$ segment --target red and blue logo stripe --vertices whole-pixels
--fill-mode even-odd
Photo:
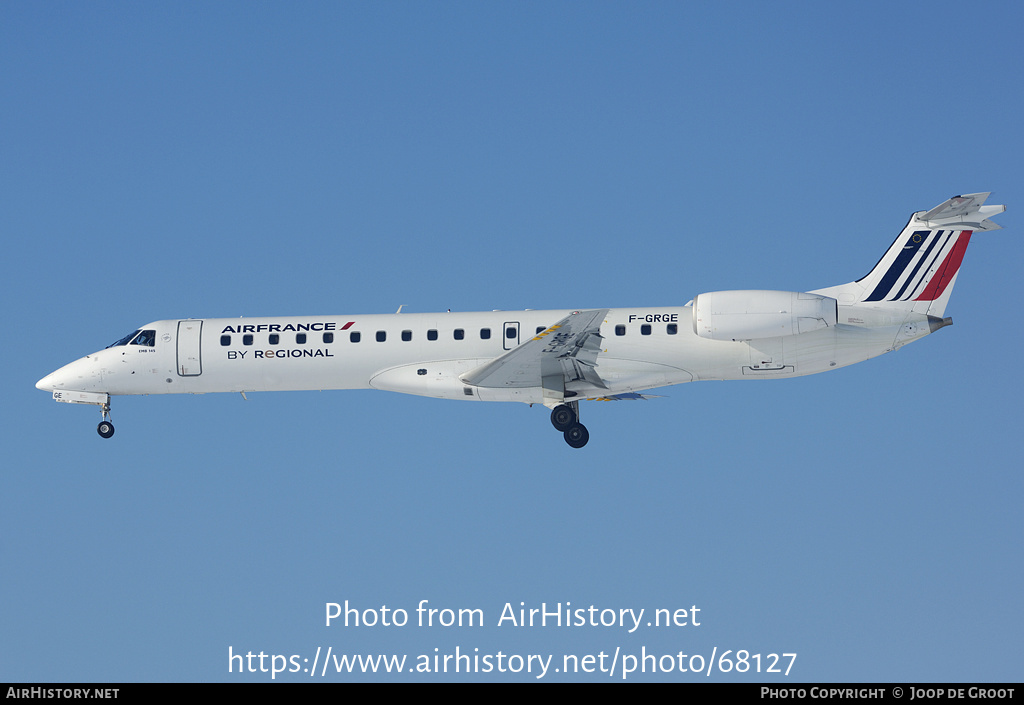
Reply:
[[[921,230],[913,232],[895,259],[871,293],[864,301],[932,301],[941,297],[961,265],[972,231]]]

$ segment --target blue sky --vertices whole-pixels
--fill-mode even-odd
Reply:
[[[821,3],[113,3],[0,4],[0,222],[8,254],[0,261],[8,332],[2,419],[0,681],[269,681],[271,674],[228,672],[228,650],[313,658],[318,647],[348,654],[539,654],[627,654],[797,653],[790,675],[713,673],[711,681],[1021,681],[1021,375],[1013,360],[1022,340],[1013,305],[1020,279],[1022,12],[1017,4]],[[866,274],[913,212],[960,193],[990,190],[1007,208],[1002,231],[973,238],[948,310],[956,325],[896,353],[830,374],[781,382],[695,384],[672,388],[658,401],[584,406],[591,442],[581,452],[568,449],[539,407],[463,404],[373,391],[117,398],[112,441],[97,437],[95,409],[55,404],[33,385],[40,377],[152,320],[168,318],[467,310],[681,305],[703,291],[739,288],[810,290]],[[503,606],[641,609],[700,607],[700,627],[498,627]],[[326,602],[409,611],[406,627],[325,627]],[[483,627],[415,627],[420,600],[438,609],[479,608]],[[524,671],[365,676],[377,680],[536,680]],[[359,680],[358,676],[298,672],[276,680]],[[548,673],[542,680],[621,680],[617,675]],[[629,679],[710,680],[677,671]]]

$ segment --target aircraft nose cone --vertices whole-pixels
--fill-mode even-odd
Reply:
[[[64,366],[52,372],[41,379],[35,384],[38,389],[46,391],[54,391],[75,388],[86,391],[88,382],[87,376],[90,371],[89,365],[85,362],[87,357]]]

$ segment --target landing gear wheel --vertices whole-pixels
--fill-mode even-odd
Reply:
[[[563,404],[554,408],[551,413],[551,422],[555,429],[561,432],[567,432],[572,426],[577,424],[577,414],[570,406]]]
[[[586,445],[589,440],[589,433],[585,426],[581,424],[575,424],[563,432],[564,438],[567,444],[574,448],[581,448]]]
[[[106,439],[112,437],[114,434],[114,426],[109,420],[105,420],[100,422],[97,428],[97,431],[100,436]]]

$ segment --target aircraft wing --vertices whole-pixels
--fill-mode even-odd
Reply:
[[[544,387],[545,400],[562,401],[567,386],[578,387],[584,395],[588,390],[597,393],[608,388],[596,370],[598,357],[602,350],[602,338],[600,327],[610,309],[574,312],[507,353],[459,377],[467,385],[489,388],[511,388]]]

